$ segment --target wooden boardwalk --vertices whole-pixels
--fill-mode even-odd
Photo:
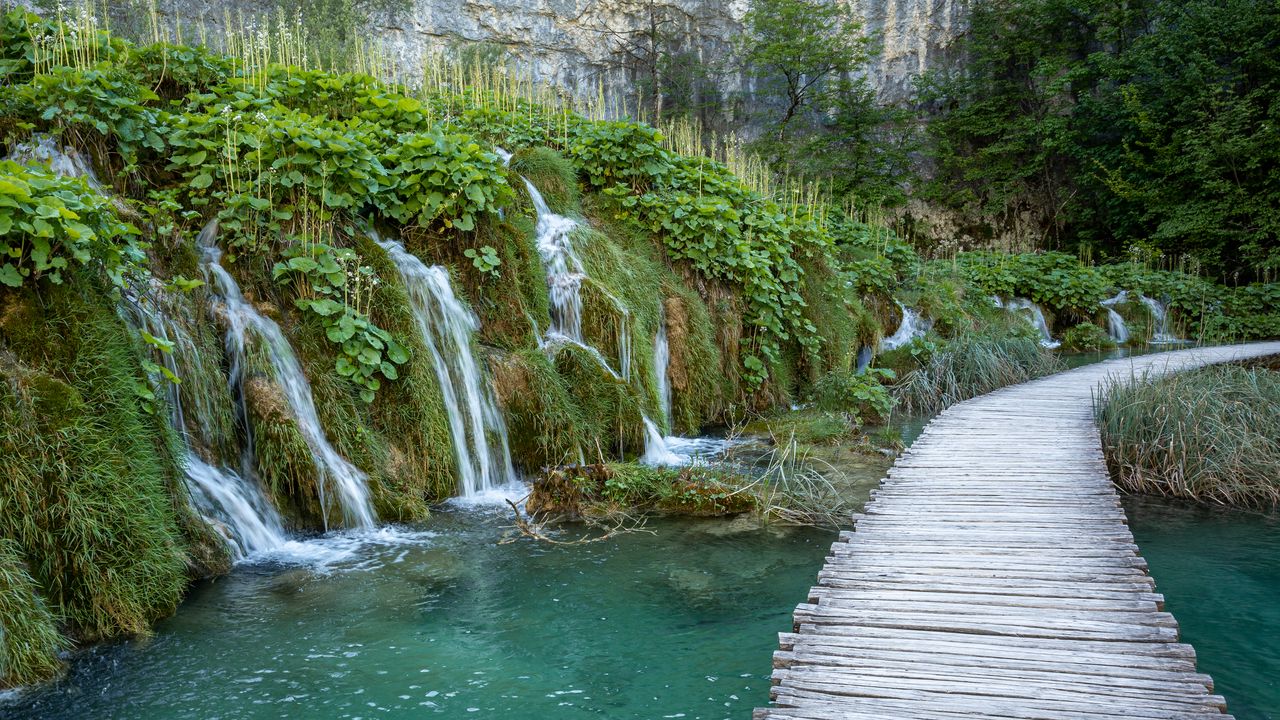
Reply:
[[[1229,718],[1223,697],[1213,694],[1212,678],[1196,672],[1193,648],[1178,642],[1178,631],[1136,547],[1105,465],[1092,409],[1092,394],[1105,378],[1167,372],[1234,359],[1280,353],[1280,342],[1169,352],[1097,364],[1008,388],[953,406],[936,417],[894,466],[851,532],[842,533],[806,602],[795,610],[795,632],[782,634],[774,662],[773,706],[756,710],[754,718],[880,720],[895,718],[961,720],[980,718],[1060,720]]]

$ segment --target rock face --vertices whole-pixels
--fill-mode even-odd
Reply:
[[[728,62],[734,36],[740,35],[749,0],[408,0],[402,9],[370,12],[369,37],[382,45],[410,78],[421,75],[423,53],[480,42],[503,48],[539,81],[547,81],[575,95],[594,98],[602,87],[608,97],[634,102],[637,74],[635,56],[645,43],[646,33],[654,29],[677,38],[681,48],[702,63]],[[832,0],[843,4],[881,49],[868,68],[868,78],[883,102],[899,102],[909,97],[914,75],[950,59],[955,39],[963,30],[968,0]],[[184,28],[202,27],[207,37],[219,37],[226,18],[250,17],[277,7],[275,0],[159,0],[159,12],[171,22],[180,22]],[[714,78],[723,96],[748,96],[751,88],[743,76],[727,72]]]

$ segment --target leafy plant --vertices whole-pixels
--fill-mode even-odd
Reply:
[[[43,165],[23,165],[10,161],[0,161],[0,272],[0,283],[13,287],[21,286],[28,278],[45,278],[54,283],[61,283],[71,264],[100,267],[116,285],[123,285],[125,272],[145,257],[136,228],[119,220],[110,201],[92,190],[83,179],[60,177]]]
[[[341,349],[335,363],[336,372],[359,386],[361,399],[371,403],[383,380],[394,381],[400,376],[396,366],[408,361],[410,353],[386,331],[374,324],[366,313],[373,290],[380,282],[370,267],[362,265],[354,251],[325,244],[304,242],[288,246],[283,253],[285,260],[276,264],[272,276],[277,282],[293,284],[299,293],[293,302],[297,307],[321,319],[328,339]]]
[[[1068,329],[1063,335],[1062,347],[1069,350],[1103,350],[1115,348],[1116,344],[1106,331],[1097,325],[1090,323],[1083,323]]]
[[[497,268],[501,265],[501,259],[498,255],[496,250],[491,246],[485,245],[478,249],[474,248],[469,248],[464,251],[464,256],[471,259],[474,267],[483,273],[492,277],[498,277],[499,273]]]
[[[376,201],[388,214],[403,223],[428,227],[438,222],[449,228],[465,231],[474,230],[477,216],[493,211],[511,199],[512,191],[504,176],[502,164],[497,155],[466,136],[446,134],[438,131],[402,135],[384,157],[386,166],[395,178],[394,193]]]
[[[815,383],[811,392],[812,399],[818,408],[826,411],[843,413],[856,424],[861,424],[865,421],[880,422],[887,420],[896,402],[884,383],[896,380],[896,372],[886,368],[869,368],[861,373],[850,371],[835,371],[824,376]]]

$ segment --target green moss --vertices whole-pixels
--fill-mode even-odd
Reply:
[[[643,429],[640,404],[632,387],[603,368],[594,354],[581,347],[570,344],[555,348],[554,364],[584,421],[582,428],[585,442],[589,443],[584,449],[588,456],[596,458],[603,452],[607,456],[619,456],[643,450]]]
[[[601,342],[616,359],[617,299],[629,309],[632,340],[632,382],[639,385],[643,394],[642,407],[654,413],[658,403],[652,350],[660,319],[665,320],[669,347],[668,375],[672,391],[673,431],[694,434],[709,423],[723,421],[738,390],[736,365],[728,366],[718,341],[716,324],[702,296],[691,287],[690,277],[681,276],[665,260],[660,243],[628,225],[611,221],[609,212],[597,203],[598,198],[589,194],[583,201],[593,230],[585,232],[579,248],[592,280],[584,290],[584,334],[589,340]],[[736,351],[741,321],[731,309],[718,319],[729,323],[722,336]],[[716,285],[702,284],[712,294],[721,292]]]
[[[26,570],[50,611],[61,620],[66,633],[77,640],[92,640],[146,632],[151,621],[174,610],[185,585],[189,543],[174,509],[174,497],[180,494],[175,439],[160,414],[141,396],[147,387],[134,346],[108,295],[88,277],[78,277],[73,285],[44,287],[38,299],[33,292],[8,293],[0,304],[7,309],[0,321],[0,472],[0,534],[26,561]]]
[[[512,172],[529,180],[538,190],[553,213],[563,215],[572,215],[580,212],[580,197],[575,166],[556,151],[545,147],[534,147],[521,150],[515,153],[510,163]]]
[[[570,392],[568,383],[542,351],[535,348],[517,351],[490,358],[490,365],[499,402],[506,418],[513,460],[524,469],[535,471],[543,465],[557,465],[576,460],[583,453],[590,430],[587,421]]]

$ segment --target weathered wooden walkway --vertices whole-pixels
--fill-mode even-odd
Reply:
[[[897,718],[953,720],[984,718],[1059,720],[1228,718],[1223,698],[1212,693],[1212,678],[1196,672],[1193,648],[1177,642],[1178,629],[1146,571],[1107,471],[1092,410],[1092,395],[1104,378],[1168,372],[1239,358],[1280,353],[1280,342],[1170,352],[1096,364],[1005,389],[953,406],[935,418],[891,470],[851,532],[842,533],[806,602],[796,609],[794,632],[780,635],[781,648],[774,656],[773,706],[756,710],[755,718],[878,720]]]

